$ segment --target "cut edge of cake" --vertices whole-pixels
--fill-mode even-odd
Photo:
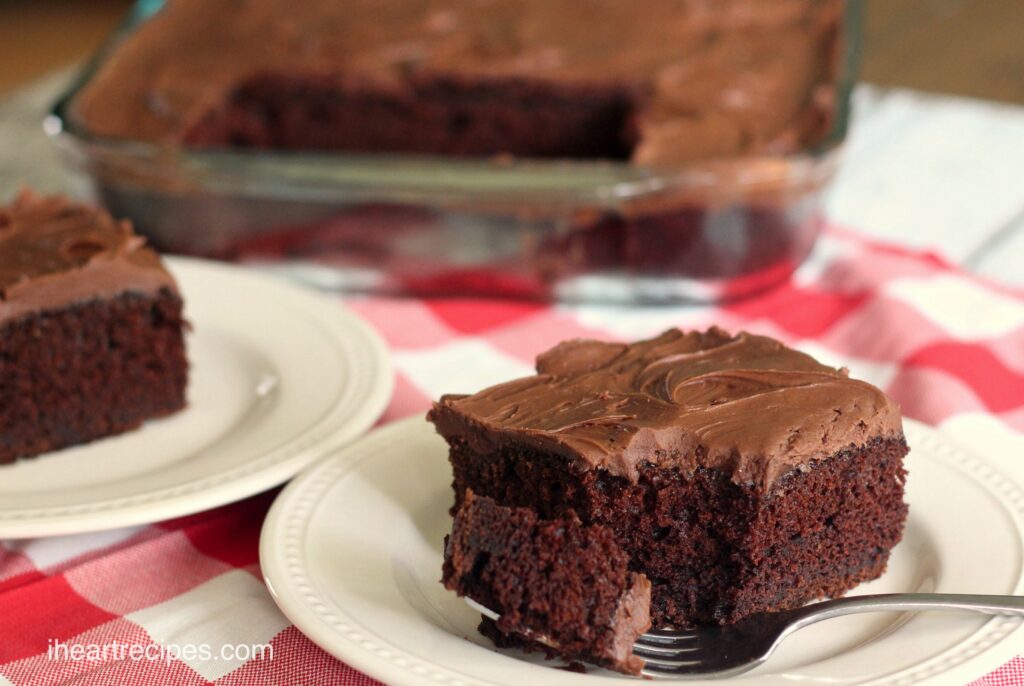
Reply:
[[[614,542],[612,533],[604,526],[585,526],[574,515],[560,520],[540,520],[532,510],[499,506],[493,499],[474,495],[468,491],[455,517],[451,534],[446,537],[442,583],[460,596],[467,596],[499,615],[497,621],[484,617],[480,630],[500,647],[515,647],[542,652],[571,661],[580,660],[627,674],[638,675],[645,662],[631,651],[635,640],[650,627],[650,583],[644,575],[628,570],[628,558]]]

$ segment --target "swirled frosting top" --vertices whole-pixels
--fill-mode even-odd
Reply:
[[[445,395],[428,414],[442,436],[465,440],[483,453],[522,443],[566,456],[585,468],[598,468],[636,481],[640,463],[691,470],[703,467],[725,470],[736,483],[751,483],[767,491],[778,477],[851,446],[861,445],[875,437],[902,437],[899,406],[875,386],[849,378],[845,369],[833,369],[771,338],[744,333],[732,336],[715,327],[705,332],[682,332],[674,328],[655,338],[628,345],[590,340],[565,341],[537,358],[537,375],[493,386],[472,395]]]
[[[57,308],[92,299],[115,296],[126,292],[155,293],[164,288],[177,292],[174,280],[162,265],[158,254],[146,246],[143,238],[134,234],[129,223],[115,220],[107,212],[57,196],[44,197],[25,190],[8,206],[0,208],[0,323],[33,312]]]

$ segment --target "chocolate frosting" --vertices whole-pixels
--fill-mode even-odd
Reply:
[[[0,208],[0,324],[24,315],[98,298],[112,297],[128,292],[153,294],[165,288],[177,294],[175,281],[162,265],[158,255],[144,245],[144,239],[134,234],[128,221],[115,221],[107,212],[55,196],[46,198],[24,190],[9,206]]]
[[[74,103],[73,115],[96,135],[180,144],[186,132],[208,112],[216,110],[239,84],[260,73],[337,75],[342,81],[404,94],[411,79],[435,75],[468,80],[535,79],[572,86],[614,87],[632,93],[636,101],[634,162],[659,165],[740,153],[791,152],[827,132],[834,107],[838,36],[843,0],[598,0],[310,0],[297,4],[276,0],[170,0],[162,11],[120,46]]]
[[[851,446],[861,445],[875,437],[902,437],[899,407],[875,386],[848,377],[846,370],[827,367],[771,338],[744,333],[733,337],[716,327],[704,332],[684,333],[674,328],[655,338],[630,345],[589,340],[566,341],[537,358],[537,375],[493,386],[472,395],[445,395],[428,414],[442,436],[466,440],[477,452],[488,453],[522,444],[566,456],[582,469],[601,469],[636,482],[640,463],[691,471],[701,467],[724,470],[735,483],[750,484],[767,491],[779,477]]]

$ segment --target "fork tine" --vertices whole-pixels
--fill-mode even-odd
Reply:
[[[688,642],[692,642],[699,638],[699,634],[690,632],[684,633],[669,631],[659,633],[649,632],[638,637],[636,641],[637,645],[662,646],[666,645],[670,646]]]
[[[649,664],[645,666],[641,673],[645,676],[660,678],[684,678],[689,677],[714,679],[723,676],[732,676],[741,672],[720,672],[709,670],[699,663],[690,665],[683,665],[672,667]]]
[[[680,647],[697,643],[699,637],[695,636],[686,636],[688,637],[670,638],[661,638],[638,637],[635,644],[654,647]]]
[[[660,636],[670,637],[696,635],[699,631],[693,628],[687,629],[661,628],[653,628],[644,634],[644,636],[662,637]]]
[[[686,647],[652,646],[635,644],[633,650],[634,654],[644,657],[663,658],[681,657],[688,654],[692,654],[700,650],[699,646]]]
[[[700,662],[681,664],[675,666],[649,663],[646,664],[641,673],[645,676],[660,678],[683,678],[718,679],[736,676],[749,672],[764,662],[760,660],[754,660],[747,663],[717,668],[706,663]]]
[[[645,662],[645,668],[653,668],[664,669],[669,668],[674,669],[678,668],[698,666],[702,664],[702,660],[692,657],[687,657],[685,653],[678,656],[659,656],[642,654],[634,651],[635,654],[643,658]]]

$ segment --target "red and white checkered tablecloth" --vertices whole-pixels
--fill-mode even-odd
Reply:
[[[968,443],[979,438],[1003,447],[1004,459],[1024,459],[1024,294],[967,276],[934,256],[869,242],[850,232],[829,227],[812,257],[788,284],[762,296],[723,307],[624,308],[608,306],[555,306],[505,301],[465,300],[426,301],[378,298],[355,299],[348,303],[381,331],[392,347],[398,376],[397,390],[383,421],[421,412],[442,392],[467,391],[529,372],[535,353],[573,336],[630,339],[652,335],[668,327],[703,328],[715,323],[731,330],[745,329],[778,337],[884,388],[902,404],[906,415],[937,426]],[[268,685],[377,684],[309,643],[278,611],[261,583],[257,554],[259,529],[274,492],[219,509],[155,525],[83,535],[0,543],[0,686],[47,684],[171,684]],[[1024,684],[1024,646],[1019,656],[974,684]],[[272,659],[244,655],[247,646],[272,645]],[[194,646],[194,654],[175,654],[165,646]],[[72,659],[75,646],[94,651]]]

